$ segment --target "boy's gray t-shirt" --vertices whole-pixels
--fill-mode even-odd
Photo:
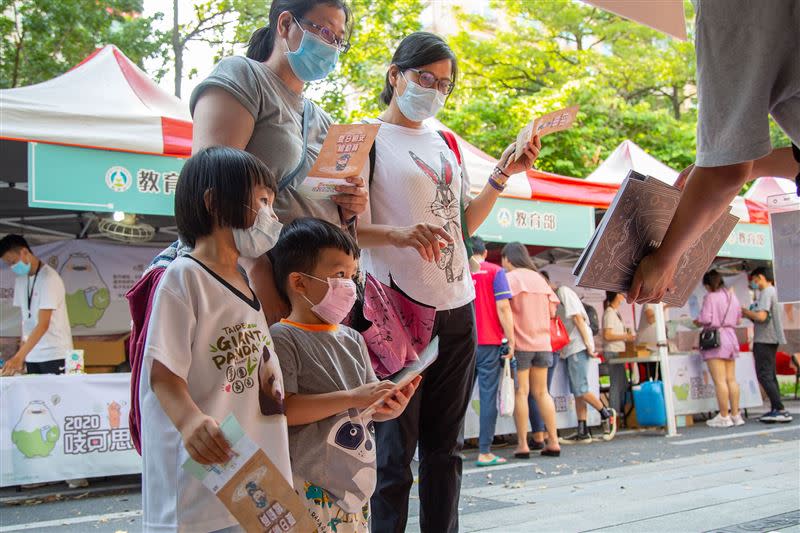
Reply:
[[[785,344],[786,340],[784,335],[776,288],[773,286],[769,286],[761,292],[753,310],[756,311],[766,311],[770,314],[767,322],[754,322],[754,343],[773,344]]]
[[[314,491],[308,484],[324,489],[336,498],[336,504],[347,512],[353,513],[360,512],[374,491],[376,476],[376,456],[373,424],[369,420],[362,422],[354,409],[310,424],[289,427],[289,445],[295,489],[304,494]],[[359,333],[347,326],[310,326],[283,321],[272,326],[270,331],[280,363],[286,395],[296,394],[313,395],[353,389],[377,380],[371,365],[365,342]]]
[[[302,130],[304,107],[304,98],[290,90],[276,74],[263,63],[240,56],[232,56],[220,61],[209,76],[194,89],[190,101],[190,110],[193,116],[197,101],[203,92],[210,87],[222,88],[234,97],[252,116],[255,121],[252,135],[245,149],[260,159],[275,175],[278,182],[294,170],[304,154],[305,162],[301,171],[275,198],[274,209],[282,223],[287,224],[299,217],[306,216],[324,219],[336,225],[341,224],[337,206],[330,200],[309,200],[296,190],[316,160],[332,120],[319,106],[308,100],[306,107],[310,113],[307,152],[302,154],[303,141]]]

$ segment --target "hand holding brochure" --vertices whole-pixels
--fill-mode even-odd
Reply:
[[[227,463],[220,465],[202,465],[191,459],[182,464],[185,470],[200,481],[218,497],[247,532],[287,532],[302,533],[315,530],[302,501],[281,473],[260,448],[246,434],[233,415],[229,415],[220,426],[223,433],[231,445],[234,456]]]
[[[380,400],[369,407],[362,412],[362,417],[367,417],[372,415],[378,408],[384,404],[386,398],[390,397],[397,391],[402,389],[412,382],[419,375],[438,359],[439,347],[439,337],[435,336],[430,342],[427,347],[421,351],[418,358],[415,362],[401,370],[389,378],[396,386],[384,399]]]
[[[337,194],[336,187],[347,184],[346,179],[360,174],[369,157],[369,153],[381,124],[338,124],[331,125],[317,159],[299,188],[300,193],[311,199],[325,199]]]
[[[571,128],[576,119],[579,106],[572,106],[561,110],[549,113],[533,120],[526,125],[519,133],[516,142],[516,146],[514,160],[518,160],[524,152],[525,146],[532,140],[535,135],[543,136]]]

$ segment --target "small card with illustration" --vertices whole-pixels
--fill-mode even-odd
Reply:
[[[85,374],[84,359],[84,350],[79,350],[75,349],[68,352],[65,358],[65,369],[64,373],[68,375],[79,374]]]
[[[227,463],[219,465],[202,465],[191,459],[182,464],[185,470],[200,481],[219,498],[244,529],[249,533],[304,533],[315,530],[313,524],[301,499],[265,453],[246,434],[234,416],[230,414],[219,427],[232,446],[234,456]]]
[[[325,199],[337,194],[336,186],[347,185],[346,179],[360,174],[369,157],[369,152],[376,138],[380,124],[339,124],[331,125],[317,159],[298,189],[306,197],[312,199]]]
[[[579,108],[579,106],[575,105],[558,111],[552,112],[537,118],[528,123],[519,133],[516,142],[516,146],[514,160],[518,160],[522,155],[527,144],[538,134],[540,138],[546,135],[571,128],[576,119]]]

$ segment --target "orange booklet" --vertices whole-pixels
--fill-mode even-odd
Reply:
[[[525,147],[533,138],[537,134],[541,137],[549,134],[568,129],[574,124],[580,106],[576,105],[557,111],[549,113],[533,120],[526,125],[519,133],[516,142],[516,147],[514,161],[518,160],[523,154]]]
[[[361,172],[369,157],[369,152],[377,135],[380,124],[360,124],[331,124],[319,155],[304,181],[299,185],[299,191],[308,198],[315,199],[326,199],[336,194],[336,186],[347,185],[346,178],[358,176]]]

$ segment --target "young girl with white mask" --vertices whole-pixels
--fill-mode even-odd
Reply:
[[[340,56],[349,50],[352,15],[344,0],[273,0],[270,6],[268,24],[254,33],[250,40],[246,57],[234,56],[222,59],[193,92],[189,101],[193,119],[193,153],[210,146],[228,146],[251,152],[272,170],[278,182],[274,210],[282,224],[288,224],[297,217],[311,216],[342,226],[354,224],[355,218],[366,209],[367,193],[360,178],[352,176],[333,199],[309,200],[296,190],[315,162],[331,122],[329,115],[304,95],[305,83],[326,78],[334,69]],[[273,281],[271,263],[265,256],[244,261],[257,294],[265,306],[265,313],[271,323],[289,314],[287,304],[278,297]],[[178,245],[158,256],[160,266],[166,266],[168,258],[189,252],[185,245]]]
[[[414,480],[410,466],[418,442],[420,450],[420,500],[423,531],[458,531],[458,505],[462,465],[459,436],[474,379],[476,335],[472,301],[475,295],[462,231],[473,234],[489,214],[510,175],[530,169],[541,148],[538,136],[524,147],[523,156],[513,162],[515,145],[508,146],[480,193],[472,199],[469,182],[453,137],[443,136],[423,122],[435,116],[456,86],[458,70],[455,54],[439,36],[420,31],[406,37],[398,46],[386,75],[386,83],[381,99],[389,107],[373,122],[382,124],[375,143],[375,169],[366,169],[362,176],[369,187],[369,207],[358,226],[363,268],[384,284],[393,283],[412,299],[437,309],[432,335],[439,335],[439,359],[427,370],[421,384],[422,394],[415,395],[405,412],[398,419],[377,424],[378,475],[376,492],[372,499],[373,531],[403,531],[407,520],[408,494]]]
[[[274,176],[259,159],[243,151],[225,147],[214,147],[199,151],[183,167],[176,191],[175,206],[176,221],[181,240],[192,248],[191,254],[173,260],[164,273],[156,291],[146,339],[139,392],[143,470],[143,521],[145,530],[210,532],[237,526],[237,522],[215,495],[180,467],[189,457],[202,464],[221,464],[226,462],[232,450],[218,426],[227,415],[234,414],[249,437],[260,446],[290,483],[292,479],[289,458],[287,424],[283,403],[283,380],[261,305],[238,264],[240,256],[256,257],[264,254],[276,243],[281,227],[272,210],[276,187]]]

